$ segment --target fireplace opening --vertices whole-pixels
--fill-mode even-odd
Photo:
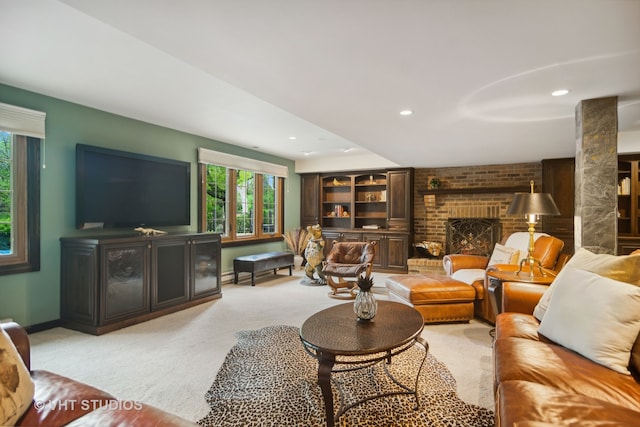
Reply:
[[[496,243],[499,242],[501,234],[501,224],[499,218],[448,218],[446,225],[446,240],[447,254],[464,254],[486,256],[490,256]]]

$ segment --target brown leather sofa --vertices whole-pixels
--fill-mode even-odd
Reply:
[[[558,426],[562,425],[583,426],[640,426],[640,372],[630,365],[631,375],[624,375],[594,362],[538,334],[539,321],[530,314],[503,312],[497,316],[494,351],[496,426]],[[640,358],[640,344],[637,339],[632,352]]]
[[[16,425],[21,426],[116,426],[192,426],[196,424],[146,404],[132,401],[120,401],[110,394],[88,385],[51,372],[40,370],[30,371],[30,343],[26,332],[18,323],[10,322],[1,324],[2,327],[12,340],[31,375],[35,388],[34,402],[20,419]]]
[[[543,268],[557,272],[563,267],[569,257],[561,253],[565,242],[552,236],[545,235],[535,239],[533,257],[540,261]],[[444,256],[443,260],[443,264],[446,274],[450,276],[457,271],[465,269],[487,269],[490,258],[482,256],[461,254],[449,254]],[[488,283],[486,276],[481,279],[476,280],[471,284],[476,292],[476,297],[474,305],[474,312],[476,317],[483,319],[491,323],[495,322],[496,314],[489,298]],[[516,270],[518,266],[502,264],[495,267],[488,267],[494,269],[511,269]],[[539,289],[541,295],[547,287],[543,285],[536,285],[544,287]],[[502,244],[506,244],[507,238],[503,238]],[[520,259],[527,255],[521,254]]]

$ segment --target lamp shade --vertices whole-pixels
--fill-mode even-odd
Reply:
[[[541,215],[561,215],[553,199],[549,193],[515,193],[515,196],[506,213],[512,215],[519,214],[526,215],[530,214]]]

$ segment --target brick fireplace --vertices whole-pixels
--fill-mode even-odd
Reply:
[[[490,190],[497,187],[528,187],[529,181],[533,179],[537,188],[541,188],[542,178],[542,167],[540,162],[501,165],[437,168],[421,168],[415,170],[414,181],[414,242],[433,241],[444,243],[447,254],[447,224],[450,219],[488,219],[498,222],[500,226],[499,234],[494,242],[499,241],[505,236],[517,231],[526,231],[527,227],[522,217],[506,216],[506,211],[513,198],[513,191],[497,192]],[[409,261],[409,272],[420,273],[430,272],[443,273],[442,259],[416,258],[418,254],[414,253]],[[429,188],[429,181],[435,176],[440,180],[442,192],[434,195],[425,196],[424,191]],[[430,198],[425,204],[425,197]]]

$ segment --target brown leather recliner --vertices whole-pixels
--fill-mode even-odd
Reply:
[[[363,275],[368,278],[371,274],[373,261],[375,254],[375,242],[343,242],[333,241],[333,245],[331,250],[327,256],[322,271],[326,278],[328,284],[332,289],[331,296],[337,296],[339,293],[348,292],[350,299],[356,297],[354,291],[357,287],[357,278]]]
[[[552,236],[542,235],[535,240],[533,257],[540,261],[543,268],[549,270],[551,274],[557,273],[567,261],[568,257],[561,253],[565,242]],[[457,271],[468,269],[482,269],[486,271],[497,270],[516,271],[520,266],[503,264],[488,266],[490,257],[460,254],[448,254],[443,259],[443,264],[447,275],[452,275]],[[476,297],[474,308],[475,316],[494,324],[496,314],[489,299],[488,284],[485,273],[469,284],[476,289]],[[535,287],[536,291],[542,294],[548,286],[544,285],[527,284]],[[508,238],[504,238],[501,244],[506,244]],[[526,254],[521,253],[519,258],[524,258]],[[503,304],[503,311],[509,310]]]

